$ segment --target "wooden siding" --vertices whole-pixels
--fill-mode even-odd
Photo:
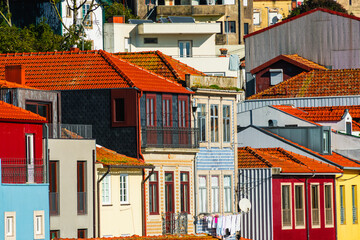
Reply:
[[[200,152],[197,155],[197,170],[234,170],[234,150],[227,148],[222,149],[216,148],[207,149],[205,148],[200,148]]]

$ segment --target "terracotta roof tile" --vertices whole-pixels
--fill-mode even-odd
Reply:
[[[16,106],[0,101],[0,121],[11,121],[20,122],[32,122],[45,123],[47,122],[45,118],[39,115]]]
[[[303,72],[281,83],[263,91],[248,98],[249,100],[254,99],[288,98],[314,97],[327,96],[338,96],[359,95],[360,91],[360,69],[344,69],[342,70],[329,70],[325,71],[319,70],[315,70],[308,72]]]
[[[155,73],[171,80],[179,82],[185,82],[185,74],[198,75],[205,75],[204,73],[193,68],[167,55],[166,55],[159,51],[149,51],[147,52],[125,52],[115,53],[114,55],[120,58],[128,61],[139,66]]]
[[[283,55],[286,57],[290,59],[306,66],[307,66],[312,69],[327,70],[327,68],[318,64],[314,62],[309,60],[302,57],[297,54],[294,54],[290,55]]]
[[[151,164],[147,164],[144,162],[135,158],[129,157],[118,153],[114,151],[98,145],[96,147],[97,163],[102,163],[103,165],[130,166],[138,167],[139,166],[151,166]]]
[[[127,237],[119,237],[99,238],[81,238],[82,239],[85,240],[136,240],[169,240],[167,239],[178,240],[180,239],[185,240],[204,240],[217,239],[217,238],[210,235],[204,234],[198,234],[194,235],[192,234],[188,234],[186,235],[169,235],[149,236],[139,236],[135,235]],[[78,238],[60,238],[57,240],[81,240]],[[241,237],[240,240],[250,240],[252,239],[248,239]]]
[[[283,173],[338,173],[342,172],[342,170],[331,165],[285,150],[281,148],[260,148],[256,149],[248,147],[238,148],[238,168],[266,168],[270,167],[275,168],[281,168]]]
[[[0,83],[0,89],[6,89],[15,88],[32,89],[36,89],[25,85],[17,84],[18,83],[10,82],[5,80],[1,80]]]
[[[166,92],[191,93],[190,91],[158,75],[151,73],[124,60],[120,60],[105,51],[100,50],[98,51],[57,52],[35,53],[24,53],[0,54],[0,80],[5,80],[5,65],[25,65],[25,71],[26,85],[43,90],[71,90],[88,89],[123,88],[136,87],[143,91]]]

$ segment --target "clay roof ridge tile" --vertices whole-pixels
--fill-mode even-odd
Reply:
[[[263,162],[270,167],[274,166],[268,161],[257,153],[256,150],[250,147],[245,147],[245,150],[256,157],[257,158],[261,161]]]
[[[171,71],[171,72],[177,80],[181,80],[180,76],[177,72],[169,62],[164,56],[162,52],[158,50],[156,51],[155,52],[164,63]]]
[[[294,156],[286,151],[282,148],[278,147],[277,150],[289,158],[293,161],[299,164],[301,164],[305,166],[308,166],[299,160]]]

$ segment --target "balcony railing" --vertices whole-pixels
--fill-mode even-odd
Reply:
[[[50,209],[50,215],[54,216],[55,215],[59,215],[59,193],[57,192],[51,192],[49,193]]]
[[[87,212],[87,192],[78,192],[77,195],[77,210],[78,214],[86,214]]]
[[[172,234],[170,235],[177,234],[187,234],[188,230],[188,213],[184,212],[182,213],[166,213],[162,214],[162,231],[163,235],[168,234]]]
[[[49,132],[49,138],[54,139],[92,139],[92,125],[88,125],[70,124],[48,124]]]
[[[199,148],[199,128],[185,128],[163,127],[142,127],[142,148]]]
[[[352,209],[353,220],[353,224],[356,224],[358,221],[357,213],[357,209],[358,208],[354,207]]]
[[[15,158],[2,158],[1,161],[1,179],[2,183],[11,184],[39,183],[45,183],[46,179],[46,170],[43,159],[32,159],[31,164],[27,159]]]

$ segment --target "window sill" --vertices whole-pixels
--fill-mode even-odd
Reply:
[[[102,206],[106,206],[104,207],[108,206],[112,206],[114,204],[110,203],[103,203]]]
[[[119,204],[122,206],[127,206],[132,205],[128,202],[123,202]]]

